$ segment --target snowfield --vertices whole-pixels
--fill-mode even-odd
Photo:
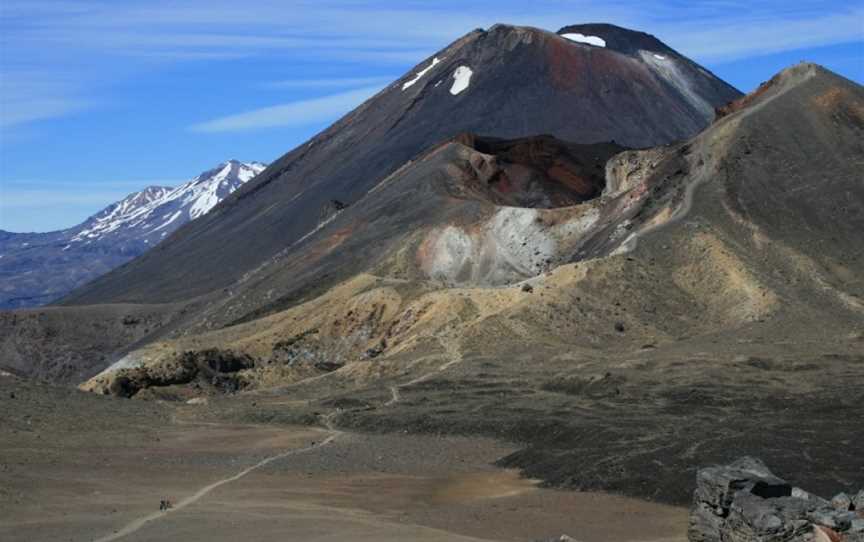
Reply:
[[[411,87],[417,82],[428,72],[437,65],[441,61],[436,57],[434,57],[430,65],[423,69],[418,72],[413,79],[403,84],[402,89],[403,91]]]
[[[454,82],[450,89],[450,93],[453,95],[457,95],[469,87],[470,82],[473,72],[468,66],[459,66],[453,74]]]
[[[598,36],[587,36],[580,33],[569,33],[560,35],[564,38],[575,42],[588,44],[599,47],[606,47],[606,41]]]

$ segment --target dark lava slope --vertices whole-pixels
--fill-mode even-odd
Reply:
[[[64,304],[114,303],[123,301],[151,303],[187,299],[227,286],[317,228],[322,211],[333,201],[354,203],[383,178],[433,145],[465,131],[507,139],[546,134],[577,143],[615,142],[632,148],[659,145],[692,136],[711,122],[716,108],[740,96],[739,92],[681,55],[647,35],[608,25],[575,26],[606,42],[606,46],[591,45],[538,29],[498,25],[486,30],[473,31],[431,57],[308,142],[289,152],[211,213],[175,234],[149,253],[66,297]]]

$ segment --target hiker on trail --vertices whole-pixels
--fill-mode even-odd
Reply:
[[[166,508],[166,502],[163,498],[163,500],[160,500],[160,511],[164,511]]]

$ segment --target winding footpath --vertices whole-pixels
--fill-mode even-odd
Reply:
[[[149,523],[160,519],[194,504],[216,489],[224,485],[238,480],[250,473],[275,461],[292,456],[315,451],[332,443],[346,433],[335,426],[335,418],[343,411],[335,410],[321,418],[328,436],[321,441],[306,447],[293,449],[268,457],[240,471],[233,475],[219,480],[201,488],[193,494],[180,500],[169,510],[156,512],[140,517],[128,523],[111,534],[97,539],[93,542],[112,542],[123,538],[140,530]],[[454,342],[442,342],[450,359],[435,370],[415,378],[405,383],[390,387],[391,398],[382,405],[386,408],[401,401],[400,388],[410,386],[428,380],[441,372],[462,361],[461,351]]]
[[[333,429],[329,423],[327,428],[331,433],[322,441],[303,448],[292,449],[273,456],[268,457],[257,463],[229,477],[219,480],[200,489],[193,494],[181,500],[167,511],[155,512],[134,520],[112,534],[95,540],[95,542],[109,542],[117,540],[136,532],[150,522],[162,518],[166,515],[183,509],[195,503],[214,490],[221,486],[238,480],[251,472],[279,459],[311,451],[329,444],[335,440],[343,432]]]

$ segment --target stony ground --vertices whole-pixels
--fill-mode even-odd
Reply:
[[[517,541],[568,533],[593,540],[683,540],[687,510],[599,493],[583,493],[542,489],[514,471],[492,467],[492,463],[516,448],[488,439],[445,436],[368,435],[278,424],[244,424],[197,420],[221,412],[206,405],[192,406],[107,398],[0,376],[0,490],[4,505],[0,510],[0,539],[9,541],[212,540],[343,540],[349,533],[354,541]],[[158,512],[159,500],[169,497],[176,507],[167,514]]]
[[[426,379],[392,376],[382,382],[363,384],[341,380],[337,373],[311,382],[214,401],[208,413],[237,421],[315,423],[322,414],[334,413],[337,426],[366,432],[450,435],[484,435],[513,443],[518,450],[499,459],[499,465],[519,468],[550,486],[586,490],[600,489],[683,506],[690,501],[697,467],[727,462],[747,454],[766,458],[782,476],[824,495],[861,486],[864,461],[855,444],[856,435],[864,434],[864,418],[856,414],[864,397],[860,383],[864,377],[863,341],[857,333],[828,340],[800,331],[797,338],[778,338],[779,331],[768,324],[755,324],[732,338],[723,335],[694,338],[615,352],[573,351],[566,354],[536,346],[493,357],[468,348],[461,361],[438,372],[447,355],[425,361],[433,370]],[[379,368],[380,373],[391,375],[397,371]],[[399,403],[392,403],[396,386]]]

